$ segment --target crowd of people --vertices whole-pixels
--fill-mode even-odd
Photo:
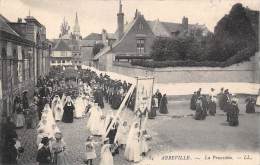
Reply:
[[[228,122],[230,126],[238,126],[239,124],[239,111],[238,100],[239,102],[238,96],[230,93],[228,89],[221,88],[220,92],[216,93],[215,89],[211,88],[210,92],[207,94],[201,94],[202,89],[200,88],[196,91],[195,91],[191,98],[190,103],[190,108],[191,110],[195,110],[195,114],[194,119],[197,120],[205,120],[207,115],[215,116],[217,107],[217,103],[221,111],[226,112],[226,117],[227,117],[226,121]],[[256,105],[260,106],[260,96],[257,97],[257,103],[256,100],[251,96],[247,98],[246,99],[246,113],[255,113],[255,105]],[[259,89],[259,93],[260,95],[260,91]]]
[[[63,165],[72,163],[68,158],[67,154],[68,149],[64,140],[62,131],[58,127],[58,122],[69,123],[73,123],[75,119],[88,118],[86,127],[90,134],[86,139],[85,146],[85,164],[93,165],[93,160],[100,154],[100,165],[113,165],[113,157],[119,154],[119,152],[124,152],[124,156],[126,160],[139,163],[150,149],[148,143],[151,137],[143,124],[140,123],[139,115],[136,114],[134,120],[128,121],[114,115],[114,111],[118,109],[132,84],[119,80],[113,80],[107,75],[98,74],[90,70],[82,70],[80,74],[77,78],[59,79],[52,77],[39,77],[37,83],[31,104],[27,95],[28,91],[24,91],[21,98],[18,96],[15,97],[14,102],[13,117],[8,119],[6,130],[6,147],[7,154],[5,162],[8,164],[16,164],[19,154],[22,154],[23,150],[18,137],[16,133],[16,129],[24,128],[27,129],[37,129],[37,134],[36,143],[38,148],[36,160],[40,164],[52,164]],[[162,95],[158,90],[152,98],[152,109],[148,114],[149,118],[156,118],[156,110],[164,114],[168,113],[166,95]],[[125,102],[125,107],[134,111],[135,93]],[[101,145],[101,153],[97,154],[95,149],[97,145]],[[95,136],[101,136],[102,141],[95,141]],[[109,106],[108,110],[104,110],[105,105],[104,100]]]

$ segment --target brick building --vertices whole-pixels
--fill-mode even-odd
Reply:
[[[121,0],[120,0],[119,7],[119,11],[117,15],[117,29],[113,36],[116,36],[116,41],[109,45],[109,44],[99,53],[94,57],[95,65],[98,69],[103,70],[112,70],[110,69],[113,65],[113,62],[117,59],[121,57],[137,57],[139,58],[143,56],[149,56],[151,51],[151,47],[155,39],[159,37],[165,37],[172,38],[181,36],[190,33],[195,30],[198,29],[202,30],[202,34],[205,35],[209,32],[205,25],[191,24],[188,23],[188,18],[184,16],[181,23],[165,22],[159,20],[159,19],[152,21],[146,20],[144,16],[137,9],[135,13],[134,18],[131,22],[127,23],[124,22],[124,13],[123,13]]]
[[[21,95],[22,91],[28,90],[29,96],[32,95],[34,88],[31,88],[36,84],[38,76],[43,76],[48,74],[49,70],[50,42],[46,38],[46,29],[38,20],[31,16],[26,17],[24,22],[19,18],[17,22],[12,22],[5,18],[4,16],[0,15],[0,63],[1,61],[0,74],[1,87],[0,94],[0,113],[1,120],[3,117],[10,116],[12,112],[13,108],[13,100],[16,95]]]

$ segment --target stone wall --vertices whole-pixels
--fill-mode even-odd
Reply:
[[[125,63],[114,63],[112,67],[107,68],[107,72],[108,71],[114,72],[132,77],[143,76],[153,76],[156,83],[196,83],[194,82],[202,83],[206,83],[229,82],[243,82],[252,83],[256,82],[257,76],[260,72],[255,71],[255,60],[251,60],[251,61],[238,64],[223,68],[217,67],[178,67],[172,68],[174,67],[162,68],[148,68],[133,66],[129,64]]]

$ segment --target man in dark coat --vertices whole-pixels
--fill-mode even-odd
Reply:
[[[192,110],[196,110],[196,107],[197,95],[196,91],[195,91],[191,98],[190,105],[190,109]]]
[[[247,104],[246,105],[246,113],[255,113],[255,101],[252,97],[248,97],[250,98],[246,99]]]
[[[218,93],[219,106],[222,111],[224,108],[224,96],[225,98],[224,93],[224,88],[221,88],[221,90],[219,94]]]
[[[234,101],[233,100],[230,106],[229,117],[229,121],[228,121],[230,126],[238,126],[239,124],[238,116],[239,114],[239,109],[237,103]]]

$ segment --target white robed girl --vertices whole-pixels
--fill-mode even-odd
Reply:
[[[123,121],[125,122],[119,124],[118,130],[115,138],[115,142],[116,140],[120,146],[125,146],[127,141],[128,131],[129,133],[129,128],[127,124],[127,121]]]
[[[82,98],[82,96],[78,96],[76,100],[75,101],[75,112],[74,117],[77,118],[81,118],[82,117],[85,110],[85,106],[84,102]]]
[[[102,118],[103,114],[102,116],[102,111],[98,106],[96,102],[95,104],[90,110],[90,114],[89,119],[87,125],[87,127],[93,135],[103,135],[104,131],[104,120]]]
[[[63,108],[66,103],[66,98],[67,98],[65,94],[65,92],[62,96],[61,101]]]
[[[109,144],[109,140],[107,137],[104,142],[104,144],[101,149],[101,157],[100,164],[98,165],[113,165],[113,157],[111,151],[111,145]]]
[[[60,121],[62,119],[63,113],[63,108],[62,103],[59,97],[57,97],[57,98],[53,100],[52,107],[54,115],[55,121]]]
[[[141,161],[141,145],[139,137],[140,137],[139,125],[138,122],[134,122],[131,127],[127,140],[126,145],[124,156],[128,161],[138,162]]]

